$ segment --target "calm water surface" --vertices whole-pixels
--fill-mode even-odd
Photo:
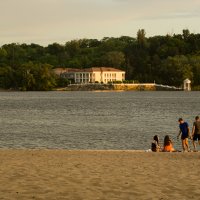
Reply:
[[[0,92],[0,148],[37,148],[80,149],[149,149],[153,135],[158,134],[162,142],[165,134],[169,134],[173,139],[177,149],[181,149],[180,144],[182,142],[176,140],[176,136],[178,132],[178,127],[177,118],[182,117],[187,121],[189,121],[190,129],[195,116],[200,114],[200,92],[131,92],[87,92]]]

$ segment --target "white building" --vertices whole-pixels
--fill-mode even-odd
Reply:
[[[104,67],[94,67],[92,68],[78,69],[68,68],[64,69],[60,68],[55,69],[54,72],[57,74],[70,80],[72,80],[76,83],[106,83],[118,81],[124,81],[125,79],[125,71],[119,70],[119,69]]]
[[[186,91],[191,91],[191,81],[189,79],[185,79],[183,83],[183,89]]]

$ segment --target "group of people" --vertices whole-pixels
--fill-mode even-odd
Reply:
[[[188,139],[191,139],[193,143],[194,151],[197,151],[196,144],[197,140],[200,146],[200,120],[199,116],[196,116],[193,125],[191,135],[188,123],[186,122],[181,118],[178,119],[179,124],[179,128],[180,130],[178,134],[177,139],[181,136],[182,145],[183,151],[187,151],[189,152],[191,151],[189,145]],[[166,135],[164,139],[163,147],[160,145],[159,138],[156,134],[153,138],[153,141],[151,145],[151,150],[154,152],[162,152],[160,151],[167,152],[173,152],[178,151],[174,149],[172,140],[171,139],[169,136],[170,135]]]
[[[151,145],[151,150],[154,152],[162,152],[160,151],[167,152],[174,152],[176,151],[173,146],[172,140],[170,139],[169,135],[166,135],[164,138],[163,149],[162,146],[160,144],[158,135],[156,135],[153,137],[153,141]]]

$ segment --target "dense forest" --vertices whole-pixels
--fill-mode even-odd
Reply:
[[[124,70],[126,71],[126,79],[141,82],[153,82],[175,86],[180,86],[185,78],[189,78],[192,82],[193,89],[200,89],[200,34],[194,34],[186,29],[182,31],[182,34],[178,34],[162,36],[146,37],[145,29],[139,29],[135,38],[127,36],[123,36],[118,38],[106,37],[101,40],[93,39],[82,39],[70,41],[63,45],[57,43],[49,44],[46,48],[37,44],[18,44],[14,43],[1,46],[0,51],[0,88],[22,90],[50,90],[56,87],[65,86],[69,81],[56,77],[52,72],[52,68],[63,67],[77,68],[100,67],[112,67]]]

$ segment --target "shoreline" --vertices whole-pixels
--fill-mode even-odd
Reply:
[[[200,162],[200,152],[191,152],[187,153],[177,152],[170,153],[140,152],[133,150],[62,150],[40,149],[0,149],[0,157],[1,161],[0,168],[0,199],[18,199],[22,200],[33,199],[50,200],[56,199],[79,200],[85,199],[89,200],[106,199],[112,200],[145,199],[199,199],[199,179],[198,175]]]
[[[71,84],[63,89],[63,91],[94,91],[98,90],[117,91],[183,91],[183,89],[172,86],[156,84],[157,83],[128,83],[112,84],[107,83],[109,84],[90,83],[86,83],[84,84]]]
[[[174,86],[171,86],[153,83],[129,83],[111,84],[107,83],[103,84],[97,83],[86,83],[82,84],[71,84],[65,87],[56,88],[52,88],[52,91],[183,91],[183,89],[182,88],[178,88]],[[7,91],[14,91],[11,89]]]

